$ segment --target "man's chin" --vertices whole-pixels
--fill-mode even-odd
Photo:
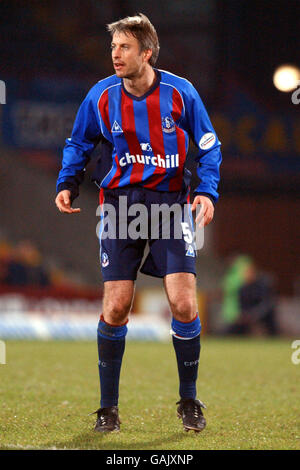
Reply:
[[[126,78],[126,74],[125,71],[117,70],[115,70],[115,73],[117,77],[122,78]]]
[[[125,70],[115,70],[115,73],[118,78],[127,79],[134,79],[136,76],[136,74],[131,72],[131,73]]]

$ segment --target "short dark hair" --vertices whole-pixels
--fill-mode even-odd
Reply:
[[[157,34],[155,29],[148,17],[141,13],[138,14],[138,15],[130,17],[130,16],[107,25],[107,29],[112,36],[116,33],[131,33],[138,41],[141,47],[141,51],[148,50],[152,50],[152,55],[149,61],[150,66],[154,66],[157,60],[159,53],[160,48]]]

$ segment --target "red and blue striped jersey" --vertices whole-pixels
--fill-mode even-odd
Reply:
[[[99,141],[105,139],[111,146],[111,168],[99,183],[102,188],[114,189],[130,185],[138,185],[157,191],[180,191],[183,184],[184,170],[190,137],[199,149],[197,173],[200,181],[195,193],[209,195],[215,202],[218,198],[219,168],[221,161],[220,143],[216,135],[204,106],[197,92],[191,83],[185,79],[161,70],[156,70],[157,80],[144,96],[138,97],[131,95],[125,88],[122,80],[115,75],[100,81],[91,89],[80,107],[76,117],[71,137],[67,139],[63,154],[62,168],[57,181],[57,192],[68,188],[81,182],[83,173],[92,152]]]

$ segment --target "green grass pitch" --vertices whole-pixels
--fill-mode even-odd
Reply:
[[[300,365],[294,365],[291,361],[291,340],[203,338],[198,383],[198,396],[206,405],[207,428],[201,433],[184,432],[181,423],[176,416],[176,402],[178,398],[177,368],[172,344],[144,343],[127,342],[121,376],[120,401],[121,432],[103,435],[93,432],[95,417],[87,415],[98,408],[98,378],[96,342],[47,342],[7,341],[7,365],[0,365],[0,449],[59,449],[152,450],[241,449],[300,449],[299,403]]]

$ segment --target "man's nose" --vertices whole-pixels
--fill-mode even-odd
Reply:
[[[116,46],[113,50],[112,53],[112,57],[115,58],[119,58],[120,56],[120,48]]]

